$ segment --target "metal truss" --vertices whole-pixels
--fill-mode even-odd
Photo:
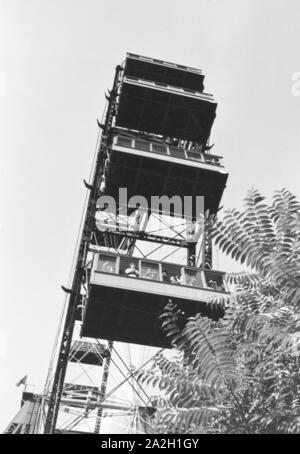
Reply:
[[[52,387],[48,403],[47,414],[44,430],[45,433],[54,433],[56,425],[59,408],[66,372],[76,317],[77,313],[77,309],[81,300],[81,288],[82,280],[87,253],[87,246],[90,240],[94,225],[94,220],[96,209],[96,201],[98,197],[102,174],[108,147],[109,145],[107,141],[112,125],[116,109],[116,95],[120,81],[121,72],[122,68],[117,66],[116,70],[112,93],[110,97],[107,109],[105,123],[103,130],[94,171],[93,179],[89,193],[77,256],[74,275],[68,303],[56,368],[53,380]]]
[[[106,182],[110,164],[110,157],[118,98],[123,68],[117,66],[112,90],[107,98],[108,103],[104,122],[99,124],[101,130],[96,151],[96,158],[91,182],[85,182],[88,192],[79,240],[72,282],[69,289],[63,288],[67,293],[67,302],[57,355],[53,359],[57,364],[51,366],[51,371],[43,397],[40,415],[40,426],[46,434],[88,431],[94,433],[100,432],[106,419],[124,419],[127,423],[115,422],[116,426],[129,433],[144,433],[151,430],[151,415],[153,411],[152,398],[148,391],[137,380],[136,375],[142,368],[147,367],[160,351],[155,353],[149,358],[137,367],[133,367],[133,360],[128,352],[127,358],[117,349],[122,347],[116,343],[76,338],[78,312],[88,297],[89,264],[90,256],[100,247],[106,247],[132,255],[136,251],[145,258],[167,246],[174,249],[163,257],[162,261],[180,249],[184,249],[187,256],[188,265],[196,262],[196,241],[190,241],[186,233],[186,222],[181,218],[175,226],[158,213],[151,213],[161,224],[159,228],[141,230],[129,229],[125,232],[110,227],[100,232],[96,227],[95,222],[98,197],[105,193]],[[157,248],[145,251],[141,248],[143,243],[159,243]],[[171,138],[156,138],[166,144]],[[124,398],[130,391],[133,397],[130,401]],[[174,192],[178,188],[178,184],[174,182]],[[120,398],[119,391],[126,388]],[[169,232],[163,235],[164,230]]]
[[[148,392],[137,380],[136,375],[144,368],[150,365],[160,351],[156,352],[134,369],[130,363],[132,362],[130,347],[124,345],[120,347],[117,343],[107,342],[106,345],[97,339],[91,340],[84,339],[84,341],[73,341],[69,359],[69,365],[62,392],[55,433],[68,433],[76,431],[80,432],[99,433],[102,426],[106,420],[123,433],[148,433],[151,429],[151,417],[153,412],[152,399]],[[98,364],[93,359],[89,365],[86,358],[92,354],[98,358]],[[44,408],[49,407],[49,396],[45,395]],[[125,359],[123,348],[128,348],[129,355]],[[85,349],[81,348],[84,342]],[[77,329],[75,326],[74,336]],[[68,369],[73,366],[72,370]]]

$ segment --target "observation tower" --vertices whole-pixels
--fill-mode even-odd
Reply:
[[[227,293],[224,273],[213,269],[211,241],[206,236],[194,202],[188,216],[181,210],[179,201],[194,200],[198,196],[204,196],[202,213],[217,214],[228,176],[222,162],[222,158],[210,143],[210,134],[216,115],[217,104],[212,95],[204,92],[204,76],[201,70],[128,53],[123,64],[116,67],[112,88],[106,95],[106,105],[103,117],[98,123],[99,133],[95,157],[90,180],[85,182],[87,196],[73,270],[71,283],[65,287],[65,307],[57,337],[44,392],[40,397],[30,393],[23,402],[35,416],[29,433],[151,433],[151,419],[155,409],[155,398],[138,382],[137,375],[141,368],[150,367],[155,356],[171,350],[172,345],[162,329],[160,315],[169,302],[176,304],[181,314],[180,323],[184,326],[188,317],[199,313],[217,320],[223,314],[208,304],[212,298]],[[7,432],[24,433],[25,417],[23,426],[20,412],[8,427]],[[156,200],[165,195],[172,202],[153,205],[153,196]],[[120,199],[120,189],[127,196]]]

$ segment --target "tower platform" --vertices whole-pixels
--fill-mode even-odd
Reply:
[[[114,137],[106,174],[106,187],[105,192],[118,200],[119,194],[119,188],[126,187],[128,192],[128,198],[138,194],[143,195],[147,200],[150,206],[151,197],[165,195],[169,197],[177,195],[183,199],[184,196],[204,196],[205,209],[209,209],[212,214],[217,211],[226,183],[228,175],[222,164],[222,160],[220,156],[190,151],[149,140],[117,134]]]
[[[119,256],[109,253],[101,253],[95,255],[90,277],[89,298],[85,309],[81,333],[83,336],[107,339],[113,339],[117,341],[140,344],[163,348],[171,348],[169,340],[162,330],[159,316],[170,301],[178,306],[182,313],[180,317],[180,323],[183,327],[187,318],[198,313],[216,320],[223,316],[223,311],[210,305],[209,301],[213,298],[227,293],[224,281],[224,273],[204,270],[198,268],[188,267],[125,256]],[[128,271],[130,264],[134,264],[137,273],[134,278]],[[176,282],[172,278],[177,278]],[[176,283],[171,283],[172,279]]]
[[[158,83],[162,83],[178,87],[194,90],[200,92],[202,92],[204,88],[203,82],[204,80],[204,76],[201,70],[181,65],[130,53],[127,53],[127,57],[125,63],[124,72],[125,76],[131,76],[150,81],[154,81]]]
[[[212,95],[203,92],[203,83],[204,77],[201,71],[183,66],[131,54],[127,54],[125,61],[121,87],[119,95],[118,106],[115,125],[125,128],[167,136],[180,138],[185,140],[206,143],[214,121],[217,104]]]
[[[136,78],[131,76],[125,76],[124,75],[115,126],[167,136],[175,137],[190,141],[205,143],[210,135],[212,125],[216,115],[216,109],[217,105],[212,95],[181,88],[174,87],[168,85]]]

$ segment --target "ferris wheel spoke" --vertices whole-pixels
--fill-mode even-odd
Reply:
[[[123,364],[126,368],[127,370],[131,375],[131,377],[136,383],[140,389],[145,395],[149,402],[150,399],[149,396],[144,389],[140,384],[133,373],[132,372],[125,363],[121,356],[116,352],[116,353]],[[135,389],[133,385],[131,386]],[[146,404],[147,406],[147,403]]]
[[[133,372],[131,373],[117,385],[111,390],[107,394],[104,400],[108,399],[111,395],[115,393],[124,383],[127,383],[131,376],[136,374],[149,364],[149,363],[155,359],[155,357],[163,351],[163,349],[160,349],[154,354],[146,361],[139,367]]]

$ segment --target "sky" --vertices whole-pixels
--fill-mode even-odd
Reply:
[[[292,75],[300,71],[300,2],[295,0],[154,0],[102,1],[97,0],[0,0],[0,289],[0,432],[19,409],[21,390],[14,384],[27,373],[29,383],[43,388],[64,297],[59,285],[67,284],[85,195],[82,179],[88,179],[98,132],[96,117],[101,118],[105,102],[104,93],[112,84],[115,66],[123,61],[127,51],[202,69],[206,75],[204,91],[214,94],[218,103],[217,116],[212,133],[215,153],[223,156],[229,177],[222,204],[226,208],[240,208],[247,190],[254,186],[269,198],[275,190],[286,187],[299,196],[300,97],[292,94]]]

